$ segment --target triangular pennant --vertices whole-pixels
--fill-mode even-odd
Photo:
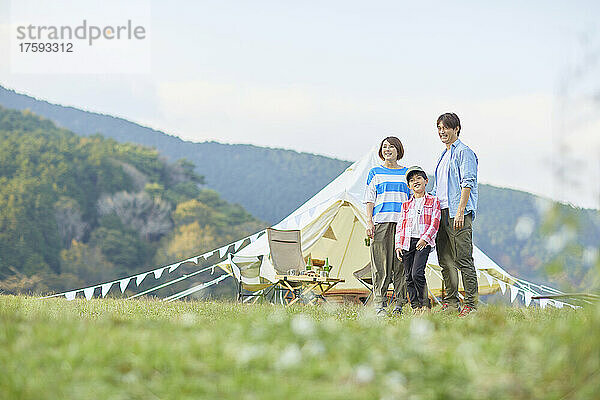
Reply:
[[[278,229],[283,230],[287,230],[287,229],[289,225],[289,218],[284,219],[286,220],[281,221],[278,225]]]
[[[259,233],[257,233],[255,234],[250,236],[250,242],[252,243],[256,241],[259,235]]]
[[[549,302],[548,303],[548,299],[540,299],[540,307],[543,309],[547,307],[545,306],[547,306]]]
[[[219,249],[218,250],[219,254],[219,258],[223,258],[225,254],[226,254],[229,247],[229,245],[222,247]]]
[[[184,261],[183,262],[183,263],[188,262],[192,262],[196,264],[197,264],[200,256],[196,256],[192,257]]]
[[[144,273],[136,276],[136,285],[139,286],[143,281],[148,274],[149,273]]]
[[[498,283],[500,287],[502,294],[505,294],[506,288],[506,283],[504,281],[500,280],[498,280]]]
[[[524,292],[525,304],[527,306],[529,306],[530,302],[531,304],[532,296],[533,294],[531,292],[527,291]]]
[[[242,239],[242,240],[237,241],[234,246],[234,251],[237,251],[246,239]]]
[[[510,285],[510,295],[511,303],[513,303],[514,302],[516,298],[518,293],[518,289],[514,286]]]
[[[477,269],[476,270],[476,274],[478,279],[480,279],[481,275],[481,271]]]
[[[159,279],[161,276],[163,272],[166,268],[165,266],[164,268],[160,268],[156,270],[153,271],[153,272],[155,279]]]
[[[95,287],[84,288],[83,290],[86,300],[90,300],[93,296],[93,292],[94,294]]]
[[[74,300],[76,295],[76,291],[73,291],[65,293],[65,298],[69,301],[70,301]]]
[[[489,273],[485,273],[487,281],[488,280],[490,287],[492,287],[496,281],[496,278],[489,274]]]
[[[563,307],[565,303],[558,301],[553,301],[555,307],[560,309],[563,308]]]
[[[177,262],[179,263],[171,264],[169,267],[169,273],[170,273],[177,269],[182,263],[181,262]]]
[[[122,294],[126,289],[129,283],[132,278],[126,278],[121,280],[120,281],[119,283],[120,287]]]
[[[312,207],[314,208],[311,208],[308,212],[309,217],[311,217],[311,218],[315,215],[316,209],[316,207]]]
[[[101,286],[101,296],[104,298],[107,294],[112,286],[114,282],[109,282],[111,283],[106,283]]]

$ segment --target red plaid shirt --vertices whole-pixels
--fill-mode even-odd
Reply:
[[[419,226],[420,238],[426,242],[433,248],[435,245],[435,238],[439,228],[441,217],[441,211],[439,199],[435,196],[426,193],[423,209],[423,213],[419,217]],[[410,200],[403,203],[399,221],[397,224],[395,239],[395,248],[409,251],[410,247],[411,232],[412,227],[409,215],[410,210],[415,206],[414,195]]]

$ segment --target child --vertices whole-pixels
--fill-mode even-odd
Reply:
[[[413,194],[409,201],[403,203],[399,221],[397,225],[395,240],[395,246],[397,257],[403,261],[407,285],[407,290],[412,308],[416,312],[424,311],[426,295],[425,293],[426,281],[424,272],[429,253],[435,245],[435,238],[439,227],[441,216],[440,202],[436,196],[429,195],[424,191],[428,182],[427,176],[422,168],[415,166],[408,169],[406,173],[407,183]]]

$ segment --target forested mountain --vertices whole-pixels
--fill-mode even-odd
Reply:
[[[0,105],[18,109],[29,109],[81,135],[88,135],[99,132],[120,142],[132,142],[155,147],[172,160],[186,158],[196,165],[195,172],[203,175],[207,186],[215,189],[226,199],[237,202],[254,215],[274,224],[316,193],[348,166],[349,162],[297,152],[246,145],[227,145],[213,142],[193,143],[118,118],[51,104],[0,87]],[[551,202],[525,192],[480,184],[479,212],[474,227],[474,241],[477,246],[509,272],[525,278],[560,285],[589,286],[590,281],[586,276],[591,267],[600,242],[600,223],[598,211],[580,209]],[[546,276],[546,266],[557,272],[555,260],[562,260],[568,271]],[[577,248],[568,248],[567,242],[579,243]],[[153,192],[150,186],[146,191]]]
[[[321,189],[346,168],[351,163],[326,157],[286,150],[260,147],[249,145],[230,145],[213,142],[193,143],[131,122],[124,119],[80,110],[75,108],[56,105],[0,87],[0,107],[22,110],[28,109],[34,113],[51,120],[58,125],[81,135],[92,135],[98,133],[123,143],[127,142],[136,143],[160,149],[161,154],[171,160],[184,158],[196,165],[196,172],[205,177],[206,185],[221,194],[225,200],[239,203],[254,216],[273,224],[279,221]]]
[[[263,228],[265,224],[255,219],[240,206],[228,203],[212,190],[199,188],[204,178],[194,172],[194,165],[184,159],[168,164],[155,150],[134,144],[123,144],[99,135],[80,137],[30,113],[0,108],[0,291],[15,292],[26,290],[68,289],[132,274],[192,256],[249,235]]]

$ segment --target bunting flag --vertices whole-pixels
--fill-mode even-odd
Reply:
[[[531,302],[533,293],[532,295],[532,293],[528,291],[524,291],[524,292],[525,305],[528,306]]]
[[[554,300],[552,301],[554,306],[559,309],[563,308],[564,303],[563,303],[559,301]]]
[[[163,272],[166,268],[165,266],[164,268],[160,268],[156,270],[153,271],[154,277],[155,279],[159,279],[161,276]]]
[[[511,302],[512,304],[515,300],[519,291],[515,286],[511,285],[510,286],[510,294]]]
[[[183,262],[180,262],[172,264],[168,267],[169,269],[168,273],[169,272],[170,273],[177,269],[182,263]]]
[[[256,241],[258,239],[260,231],[259,233],[254,234],[250,236],[250,242],[252,243]]]
[[[296,226],[298,227],[302,226],[300,224],[302,218],[302,214],[300,214],[296,216],[295,219]]]
[[[237,265],[233,262],[231,254],[229,254],[228,257],[228,261],[231,266],[234,276],[238,282],[240,281],[241,277],[241,271]]]
[[[138,287],[148,274],[148,272],[140,274],[135,277],[136,279],[136,284]]]
[[[74,300],[76,295],[76,291],[73,291],[65,293],[65,298],[69,301],[70,301]]]
[[[315,214],[316,210],[316,207],[314,207],[310,209],[309,208],[308,215],[311,219]]]
[[[120,288],[122,293],[125,291],[129,283],[132,278],[130,277],[126,278],[125,278],[119,281]]]
[[[237,241],[234,245],[234,251],[236,251],[237,252],[240,247],[246,239],[244,239]]]
[[[546,307],[549,303],[548,299],[540,299],[539,303],[541,308],[543,309],[546,308]]]
[[[476,274],[478,279],[480,279],[481,275],[481,271],[477,269],[476,270]]]
[[[506,288],[506,283],[503,281],[498,279],[497,281],[500,287],[502,294],[505,294]]]
[[[490,287],[493,286],[494,282],[494,277],[489,274],[490,273],[484,272],[483,273],[483,274],[488,282]]]
[[[218,250],[219,254],[219,258],[223,258],[225,254],[226,254],[229,247],[229,245],[225,245],[227,246],[222,247],[219,249]]]
[[[95,288],[96,287],[90,287],[83,289],[83,290],[86,300],[90,300],[93,296],[93,295]]]
[[[115,282],[109,282],[111,283],[106,283],[102,285],[101,286],[101,295],[103,299],[107,294],[112,286]]]

